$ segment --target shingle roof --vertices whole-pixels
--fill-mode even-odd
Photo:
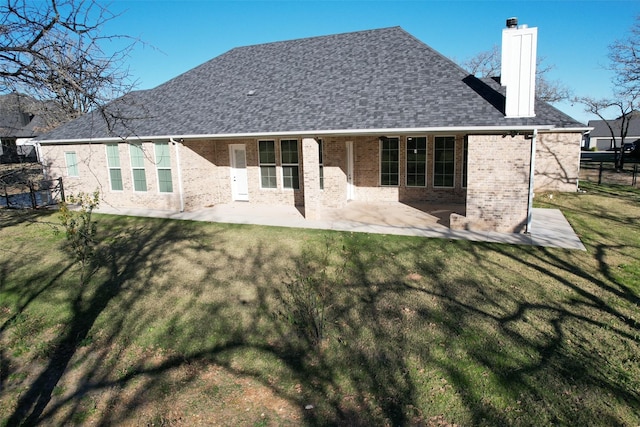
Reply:
[[[40,138],[50,140],[93,138],[112,136],[207,135],[317,131],[479,126],[548,126],[572,128],[585,126],[546,103],[537,102],[535,118],[504,118],[504,98],[495,82],[482,81],[470,75],[450,60],[398,27],[388,28],[235,48],[153,89],[131,93],[108,107],[127,119],[116,124],[111,135],[99,114],[88,114]]]
[[[600,137],[611,138],[611,132],[604,120],[592,120],[588,122],[588,126],[594,128],[590,133],[590,137]],[[631,117],[627,133],[628,137],[640,137],[640,112],[634,112],[629,116]],[[621,123],[620,119],[610,120],[610,122],[617,137],[619,136]]]

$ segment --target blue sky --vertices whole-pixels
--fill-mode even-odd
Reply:
[[[105,33],[122,34],[140,38],[144,43],[137,46],[128,62],[132,75],[138,82],[137,89],[149,89],[235,47],[285,40],[386,27],[399,26],[446,56],[459,62],[499,44],[506,17],[517,16],[520,24],[538,27],[538,55],[545,58],[544,64],[555,66],[548,76],[565,84],[578,96],[608,97],[611,93],[611,75],[606,70],[608,45],[626,35],[640,13],[640,0],[579,1],[555,0],[500,1],[496,0],[348,1],[333,0],[327,1],[243,1],[185,0],[181,1],[135,0],[110,0],[109,11],[120,15],[105,28]],[[560,109],[583,122],[596,118],[585,113],[582,105],[558,104]]]

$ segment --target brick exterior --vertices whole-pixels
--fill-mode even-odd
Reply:
[[[435,135],[427,135],[426,187],[410,187],[406,186],[406,135],[387,135],[399,138],[399,186],[380,186],[380,142],[378,136],[324,136],[322,154],[325,189],[319,190],[319,166],[316,140],[298,138],[300,190],[284,189],[281,164],[280,138],[264,138],[275,140],[277,189],[262,189],[258,152],[258,139],[190,140],[170,145],[173,193],[159,193],[154,154],[154,144],[147,141],[144,145],[147,192],[134,192],[128,143],[118,143],[123,184],[123,191],[111,191],[105,146],[101,144],[42,145],[43,162],[50,178],[63,177],[67,194],[100,190],[104,203],[118,207],[144,207],[152,209],[179,210],[183,201],[185,210],[195,210],[232,201],[230,145],[245,145],[249,204],[284,204],[304,207],[309,218],[317,217],[321,207],[340,208],[347,204],[348,142],[353,144],[353,165],[354,199],[362,201],[414,202],[466,204],[466,217],[454,215],[451,219],[452,228],[521,232],[526,222],[528,194],[530,139],[498,135],[468,136],[469,149],[468,188],[464,188],[462,182],[465,134],[457,134],[455,138],[455,175],[453,188],[438,188],[433,185]],[[576,191],[581,133],[541,133],[538,138],[536,162],[536,190]],[[66,176],[65,151],[76,151],[80,176],[76,178]],[[180,177],[183,191],[180,195]]]
[[[528,202],[531,140],[527,140],[522,136],[515,137],[494,135],[483,135],[477,136],[469,135],[468,140],[468,152],[469,166],[468,177],[466,217],[452,216],[450,228],[478,230],[489,230],[505,232],[523,232],[526,225]]]
[[[580,164],[580,148],[582,137],[581,133],[541,133],[538,134],[536,146],[535,175],[535,183],[534,187],[536,192],[546,191],[577,192]]]

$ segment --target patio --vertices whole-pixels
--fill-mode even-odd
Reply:
[[[464,205],[449,205],[418,203],[412,205],[401,203],[368,203],[357,201],[351,201],[343,209],[332,209],[326,208],[322,211],[320,220],[311,220],[305,219],[302,208],[290,206],[257,205],[246,202],[236,202],[218,205],[194,211],[182,212],[153,210],[133,208],[129,209],[102,206],[95,212],[109,214],[154,217],[187,220],[300,228],[323,229],[341,231],[413,236],[448,239],[530,245],[585,250],[584,246],[560,211],[553,209],[533,209],[532,222],[532,232],[528,234],[515,234],[492,232],[461,230],[450,230],[449,225],[449,215],[453,212],[464,214]]]

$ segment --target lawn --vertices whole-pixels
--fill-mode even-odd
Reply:
[[[289,425],[525,425],[640,426],[640,191],[627,187],[585,185],[586,193],[538,195],[537,206],[561,208],[588,249],[581,251],[433,239],[96,215],[100,245],[89,284],[78,286],[79,271],[65,251],[65,235],[51,231],[58,214],[0,210],[0,425],[248,425],[252,426]]]

